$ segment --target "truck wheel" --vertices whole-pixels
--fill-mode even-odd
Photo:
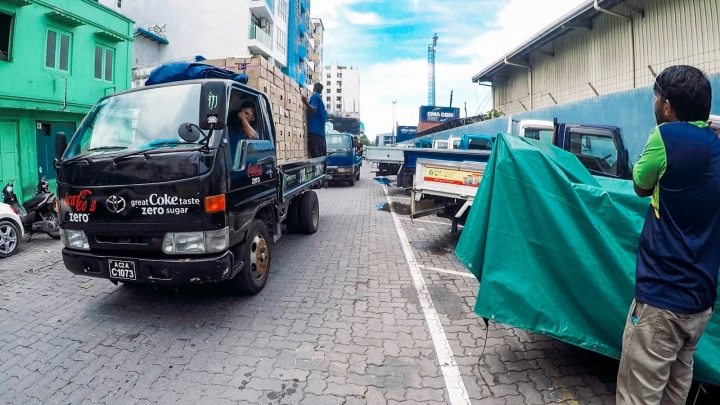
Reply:
[[[301,231],[306,234],[313,234],[317,231],[319,223],[319,204],[317,196],[314,191],[308,191],[302,195],[299,202],[298,213],[298,219]]]
[[[349,180],[348,181],[348,182],[350,186],[354,186],[355,184],[355,176],[354,176]]]
[[[299,210],[299,199],[297,198],[292,200],[288,208],[288,212],[286,218],[284,222],[287,228],[287,232],[290,234],[295,234],[300,233],[300,227],[298,218]]]
[[[243,294],[254,295],[260,292],[264,287],[267,281],[270,269],[271,258],[270,241],[269,235],[265,224],[262,221],[255,219],[250,229],[243,253],[244,267],[231,281],[232,287],[238,292]]]

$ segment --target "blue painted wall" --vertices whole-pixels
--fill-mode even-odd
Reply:
[[[512,120],[535,119],[552,121],[556,117],[562,122],[588,124],[610,125],[621,128],[625,142],[629,152],[630,160],[634,163],[642,152],[650,132],[656,124],[653,108],[653,101],[654,95],[651,87],[646,87],[566,104],[517,114],[512,116]],[[431,139],[446,139],[452,136],[458,137],[464,134],[490,134],[494,135],[500,132],[507,132],[508,124],[508,117],[501,117],[493,120],[469,125],[433,134]],[[713,89],[713,96],[712,113],[720,116],[720,75],[709,76]]]

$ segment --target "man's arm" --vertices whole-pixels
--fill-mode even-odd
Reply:
[[[243,118],[242,121],[242,127],[247,139],[252,140],[254,140],[259,139],[258,138],[255,131],[247,120]]]
[[[311,104],[308,100],[306,96],[303,95],[301,98],[302,101],[308,110],[309,111],[313,114],[317,113],[317,108]]]
[[[661,136],[659,127],[656,127],[651,133],[642,155],[640,159],[633,168],[634,189],[637,195],[641,197],[648,197],[653,195],[656,185],[665,172],[667,165],[667,160],[665,146]]]

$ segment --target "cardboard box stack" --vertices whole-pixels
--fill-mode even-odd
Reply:
[[[308,92],[297,83],[281,72],[281,70],[260,56],[254,56],[250,58],[229,58],[203,61],[203,63],[227,69],[235,72],[248,74],[248,85],[266,94],[271,102],[276,130],[276,140],[278,164],[288,163],[303,160],[310,158],[307,142],[307,120],[306,109],[301,100],[302,95],[311,96]]]

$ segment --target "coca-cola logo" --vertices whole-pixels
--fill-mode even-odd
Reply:
[[[249,177],[255,177],[262,176],[263,172],[263,169],[261,164],[256,164],[254,165],[249,165],[247,171]]]
[[[89,190],[82,190],[78,194],[70,195],[66,195],[64,199],[64,204],[69,207],[76,212],[94,212],[96,209],[97,201],[89,201],[88,199],[93,193]]]

